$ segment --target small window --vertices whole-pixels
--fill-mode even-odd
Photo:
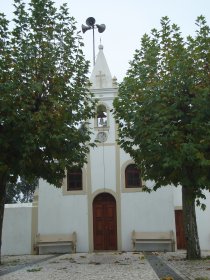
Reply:
[[[82,190],[82,171],[81,169],[77,167],[72,167],[74,168],[69,169],[67,173],[67,191]]]
[[[140,170],[138,168],[135,164],[129,164],[125,170],[125,187],[128,188],[140,188],[142,187],[141,180]]]
[[[107,125],[107,111],[106,107],[102,104],[98,106],[97,109],[97,127],[106,127]]]

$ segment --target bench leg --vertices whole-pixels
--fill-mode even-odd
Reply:
[[[35,245],[34,246],[34,251],[35,255],[39,255],[39,246]]]
[[[175,252],[175,242],[173,242],[171,243],[172,251],[173,252]]]
[[[76,253],[76,245],[74,244],[72,244],[72,253]]]
[[[136,249],[136,244],[137,243],[133,242],[133,250],[135,253]]]

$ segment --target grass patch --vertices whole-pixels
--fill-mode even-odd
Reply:
[[[8,263],[10,266],[15,266],[20,263],[20,259],[15,259],[11,261]]]
[[[202,260],[210,260],[210,256],[205,256],[207,257],[202,257]]]
[[[101,265],[101,263],[99,262],[90,261],[89,264],[97,265]]]
[[[42,270],[42,267],[38,267],[38,268],[27,269],[27,272],[38,272]]]
[[[62,260],[68,261],[72,263],[76,263],[76,260],[74,258],[70,257],[66,257],[66,258],[59,259]]]
[[[58,268],[58,270],[66,270],[68,268],[66,267],[61,267],[63,268]]]

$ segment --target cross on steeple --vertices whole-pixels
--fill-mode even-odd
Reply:
[[[102,74],[102,71],[99,71],[99,75],[96,75],[97,81],[99,80],[99,87],[102,88],[102,86],[105,76],[106,75]]]
[[[90,79],[92,85],[91,87],[96,89],[113,88],[112,74],[111,76],[111,74],[103,52],[103,45],[100,44],[99,47],[99,52],[97,56],[96,63],[93,69]]]

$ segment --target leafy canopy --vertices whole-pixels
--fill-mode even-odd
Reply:
[[[93,116],[95,106],[93,102],[89,91],[88,68],[88,63],[84,58],[82,50],[83,45],[80,34],[76,30],[74,18],[70,14],[65,3],[58,10],[54,6],[54,2],[50,0],[32,0],[26,5],[23,0],[14,0],[15,11],[12,30],[9,29],[9,24],[4,15],[0,13],[0,109],[0,144],[1,148],[0,159],[0,174],[8,174],[16,181],[17,175],[31,178],[42,177],[50,183],[59,186],[64,175],[64,168],[76,164],[83,164],[89,149],[90,139],[90,132],[87,128],[86,122]]]
[[[28,203],[33,201],[35,189],[37,188],[38,184],[38,180],[36,179],[31,182],[27,181],[24,177],[20,178],[19,178],[17,182],[13,183],[11,183],[9,182],[6,189],[6,198],[5,202],[6,204],[17,203]]]
[[[152,29],[151,35],[145,34],[141,40],[141,48],[135,51],[134,57],[130,64],[127,74],[119,88],[119,95],[114,101],[116,119],[119,125],[119,142],[122,148],[132,156],[141,169],[143,178],[155,181],[154,190],[162,186],[170,184],[186,186],[192,189],[194,198],[204,197],[202,190],[210,190],[210,98],[210,29],[204,17],[200,16],[196,21],[197,30],[194,37],[190,36],[186,39],[182,37],[179,26],[170,23],[168,17],[161,18],[161,30]]]

